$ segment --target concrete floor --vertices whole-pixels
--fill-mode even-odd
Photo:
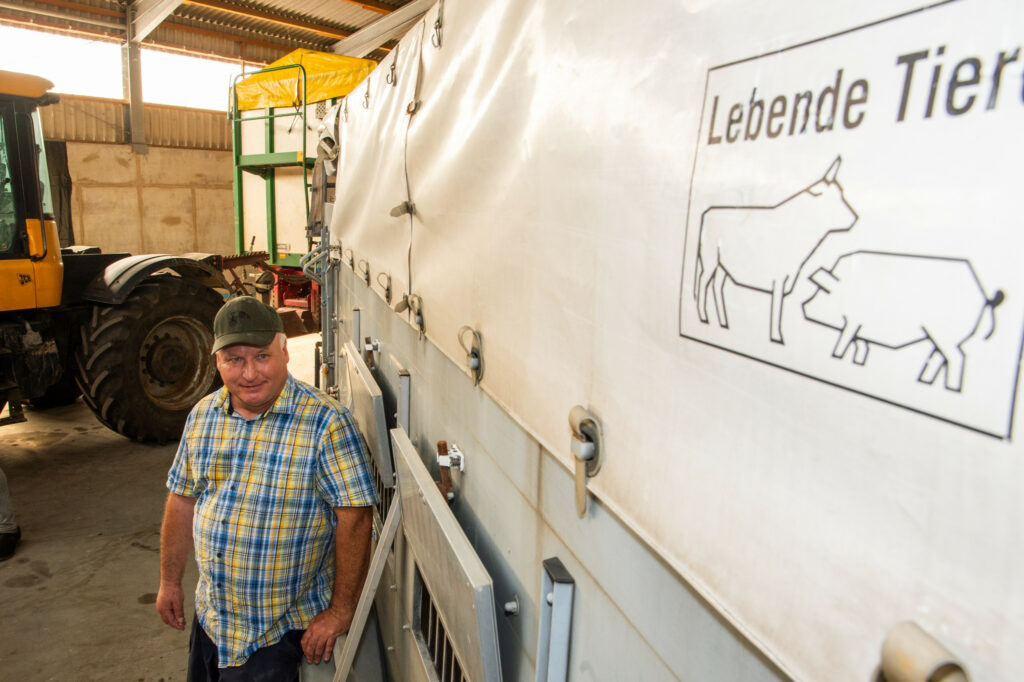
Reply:
[[[7,474],[17,520],[23,531],[22,542],[13,558],[0,564],[0,681],[22,682],[53,680],[99,680],[167,682],[184,679],[188,636],[163,624],[154,607],[159,578],[159,533],[166,492],[164,485],[177,445],[151,446],[131,442],[99,424],[80,400],[71,406],[45,411],[26,411],[28,422],[0,428],[0,465]],[[296,377],[313,383],[313,347],[319,334],[289,339],[290,370]],[[191,559],[185,577],[187,618],[191,620],[195,567]]]

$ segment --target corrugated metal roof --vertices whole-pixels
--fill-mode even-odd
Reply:
[[[308,48],[328,51],[335,42],[381,18],[389,11],[407,4],[410,0],[185,0],[151,33],[142,40],[143,45],[188,51],[225,58],[269,62],[296,48]],[[125,34],[124,4],[113,0],[0,0],[0,23],[41,28],[45,30],[114,39]]]
[[[184,20],[219,26],[235,34],[259,35],[271,39],[289,42],[294,47],[308,47],[326,50],[335,42],[355,32],[383,16],[383,12],[367,9],[356,3],[343,0],[185,0],[172,14],[171,21]],[[375,4],[396,8],[404,4],[407,0],[388,2],[381,0]]]
[[[239,40],[234,33],[223,27],[196,22],[189,22],[176,18],[171,21],[164,21],[150,36],[152,40],[143,44],[148,47],[219,57],[235,62],[244,60],[249,63],[267,63],[273,61],[293,49],[290,43],[267,36],[256,39],[247,38],[244,42]],[[313,49],[324,49],[318,43],[304,46]]]
[[[261,6],[268,11],[302,18],[327,25],[346,28],[352,31],[369,23],[380,17],[380,13],[369,11],[356,4],[331,0],[266,0],[257,4]]]
[[[310,33],[296,31],[274,24],[253,19],[226,19],[218,13],[202,11],[176,14],[160,26],[191,26],[210,31],[229,40],[243,38],[258,42],[279,44],[285,50],[331,43],[332,39]]]
[[[287,46],[302,47],[310,47],[328,45],[339,39],[297,27],[290,27],[282,24],[253,17],[229,15],[222,11],[194,5],[182,5],[166,23],[186,23],[203,27],[237,37],[255,37],[259,39],[283,43]],[[338,27],[332,27],[342,34],[346,31]]]

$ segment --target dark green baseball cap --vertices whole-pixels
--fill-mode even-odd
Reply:
[[[283,325],[277,313],[273,308],[250,296],[241,296],[229,300],[216,315],[214,322],[214,341],[212,353],[231,345],[241,344],[259,347],[268,346],[278,333],[283,333]]]

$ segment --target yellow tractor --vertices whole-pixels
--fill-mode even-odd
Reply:
[[[0,70],[0,411],[7,405],[7,416],[0,417],[0,425],[24,420],[23,402],[42,408],[72,402],[80,395],[104,425],[134,440],[162,442],[178,438],[190,408],[217,385],[216,371],[208,350],[212,341],[212,321],[224,298],[215,290],[229,287],[214,258],[160,255],[105,254],[92,247],[61,248],[52,210],[42,132],[36,108],[58,101],[49,80]]]

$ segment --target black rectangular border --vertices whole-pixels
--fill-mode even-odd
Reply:
[[[698,338],[683,333],[682,305],[685,292],[686,269],[685,262],[681,265],[680,294],[677,308],[679,337],[683,338],[801,376],[824,384],[928,417],[996,439],[1012,441],[1014,415],[1020,380],[1021,361],[1024,356],[1024,329],[1022,329],[1017,361],[1015,378],[1005,433],[996,433],[894,401],[788,367]],[[818,43],[955,3],[965,0],[942,0],[927,5],[855,27],[765,53],[724,63],[708,68],[705,80],[705,86],[700,119],[697,134],[697,141],[691,171],[684,236],[683,258],[684,262],[690,236],[690,218],[697,163],[700,150],[711,73],[717,70],[788,52]]]

